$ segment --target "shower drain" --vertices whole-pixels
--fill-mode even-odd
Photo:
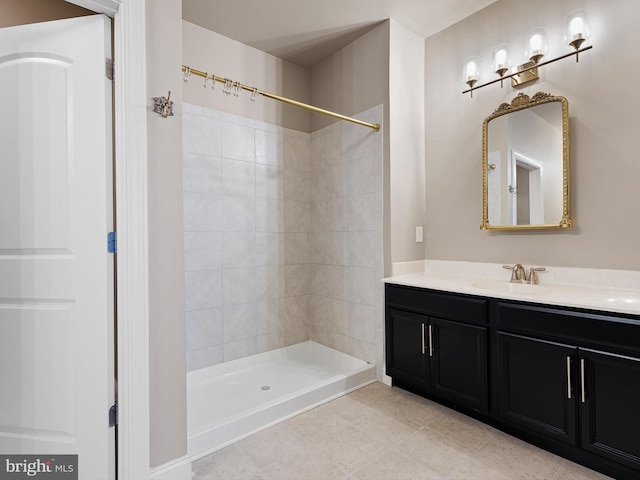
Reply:
[[[271,387],[268,385],[264,385],[266,386],[262,386],[261,389],[261,390],[265,391],[270,390]]]

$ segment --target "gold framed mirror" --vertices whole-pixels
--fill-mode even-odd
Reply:
[[[569,136],[568,101],[563,97],[540,92],[530,97],[522,92],[509,103],[502,103],[483,123],[482,145],[483,155],[483,215],[480,230],[512,230],[566,228],[573,225],[570,215],[569,202]]]

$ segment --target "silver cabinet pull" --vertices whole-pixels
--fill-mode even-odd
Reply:
[[[567,356],[566,358],[567,376],[567,398],[570,399],[572,398],[571,393],[571,357]]]
[[[422,353],[424,356],[425,352],[425,325],[426,324],[422,323],[421,333],[422,341]]]
[[[580,361],[581,389],[581,401],[582,403],[586,403],[585,379],[585,359],[581,359]]]
[[[432,325],[429,325],[429,356],[432,357],[433,357],[433,348],[432,329]]]

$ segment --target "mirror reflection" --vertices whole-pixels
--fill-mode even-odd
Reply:
[[[566,99],[538,92],[532,99],[522,93],[510,104],[504,103],[483,123],[484,209],[481,229],[499,228],[546,228],[571,226],[568,207],[568,107]]]

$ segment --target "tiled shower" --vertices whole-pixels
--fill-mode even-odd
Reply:
[[[309,134],[191,105],[183,106],[183,162],[185,273],[185,310],[187,365],[189,371],[301,342],[310,339],[378,365],[382,360],[382,209],[382,134],[358,125],[341,122]],[[379,105],[357,116],[366,121],[380,123],[383,109]]]

